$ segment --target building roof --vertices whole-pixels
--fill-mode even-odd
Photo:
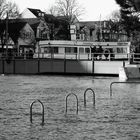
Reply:
[[[28,8],[28,10],[30,10],[36,17],[40,17],[43,16],[45,13],[41,11],[40,9],[33,9],[33,8]],[[42,14],[43,14],[43,15]]]
[[[32,28],[37,28],[38,24],[39,26],[40,20],[36,18],[22,18],[24,19],[18,18],[20,19],[9,19],[8,22],[9,30],[14,30],[18,31],[22,29],[25,25],[26,24],[28,23]],[[5,24],[6,26],[6,21],[4,20],[2,20],[0,24],[2,26],[0,27],[6,28],[6,27]]]
[[[45,14],[44,17],[45,21],[49,23],[52,23],[57,22],[57,18],[54,16],[50,14]]]
[[[27,22],[20,19],[9,19],[8,22],[8,31],[13,31],[17,32],[22,29],[25,25],[26,23],[27,25]],[[0,25],[4,30],[6,27],[6,20],[2,20],[0,23]]]
[[[19,36],[21,29],[28,23],[24,21],[22,21],[19,19],[9,19],[8,22],[8,31],[9,35],[12,39],[15,43],[16,42]],[[1,33],[5,33],[6,31],[6,20],[2,20],[0,23],[0,28],[1,26],[0,31]]]
[[[47,14],[39,9],[27,8],[29,10],[38,18],[42,18],[40,17],[44,18],[47,23],[53,23],[57,20],[56,17],[50,14]]]
[[[25,18],[23,19],[19,19],[23,22],[24,22],[28,23],[31,27],[36,25],[37,27],[40,22],[40,19],[36,18]]]

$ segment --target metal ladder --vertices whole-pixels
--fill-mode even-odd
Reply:
[[[68,104],[67,106],[68,98],[70,95],[71,95],[75,96],[77,104],[77,107],[76,114],[78,114],[78,98],[76,94],[72,93],[71,93],[67,95],[66,98],[66,113],[67,115],[67,110]]]
[[[95,107],[95,91],[94,93],[93,89],[89,88],[87,88],[84,93],[84,107],[86,107],[86,95],[87,91],[91,91],[93,95],[93,107]]]
[[[30,121],[32,124],[32,117],[33,113],[32,112],[32,108],[34,103],[39,102],[41,104],[42,114],[42,126],[44,123],[44,107],[43,103],[39,100],[38,99],[34,101],[33,101],[30,106]]]

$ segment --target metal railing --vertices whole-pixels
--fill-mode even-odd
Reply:
[[[133,53],[129,54],[131,55],[132,62],[136,63],[140,63],[140,53]]]
[[[109,61],[117,59],[129,59],[129,58],[131,55],[133,59],[134,54],[129,55],[126,53],[109,53],[107,57],[106,58],[104,53],[52,53],[54,54],[50,53],[36,53],[36,52],[31,55],[30,55],[26,53],[19,53],[13,52],[12,54],[8,55],[5,53],[0,53],[0,58],[4,58],[17,59],[30,59],[34,58],[43,59],[47,58],[52,59],[70,59],[79,60],[83,59],[88,60],[107,60]]]
[[[89,88],[87,88],[84,93],[84,107],[86,107],[86,93],[89,91],[91,91],[93,95],[93,107],[95,107],[95,91],[94,93],[93,89]]]
[[[34,101],[33,101],[30,106],[30,121],[32,124],[32,116],[33,112],[32,114],[32,108],[34,103],[39,102],[41,104],[42,114],[42,126],[44,123],[44,107],[43,103],[39,100],[38,99]]]
[[[110,85],[110,96],[111,98],[113,94],[112,93],[112,88],[113,84],[140,84],[140,82],[137,82],[130,81],[126,82],[112,82]]]
[[[72,93],[71,93],[67,95],[66,98],[66,115],[67,113],[68,104],[67,106],[68,102],[69,101],[67,101],[69,96],[71,95],[75,96],[76,100],[77,106],[76,114],[78,114],[78,98],[76,94]]]
[[[34,56],[34,58],[44,58],[59,59],[70,59],[79,60],[83,59],[88,60],[107,60],[109,61],[117,59],[119,60],[120,59],[129,59],[128,56],[130,56],[126,53],[109,53],[107,58],[106,56],[105,58],[105,54],[103,53],[93,53],[95,54],[91,53],[53,53],[55,54],[47,53],[35,53]]]
[[[12,54],[0,53],[0,59],[12,59],[10,60],[17,59],[65,59],[82,60],[96,60],[94,61],[103,60],[109,61],[118,60],[124,60],[131,61],[133,63],[139,63],[140,61],[140,53],[109,53],[107,57],[105,55],[107,54],[103,53],[52,53],[54,54],[50,53],[37,53],[35,52],[31,55],[30,55],[26,53],[19,53],[13,52]]]

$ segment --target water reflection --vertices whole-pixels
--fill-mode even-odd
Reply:
[[[70,76],[11,76],[0,76],[0,125],[1,123],[0,132],[0,139],[21,140],[29,140],[33,139],[46,140],[89,140],[94,139],[99,140],[103,139],[109,140],[114,139],[118,140],[140,139],[140,93],[139,95],[140,88],[140,84],[118,84],[113,86],[113,97],[114,98],[110,99],[109,90],[110,83],[114,81],[119,81],[119,79],[114,77],[92,77],[88,76],[82,77]],[[44,126],[40,125],[41,121],[41,115],[33,115],[33,124],[30,123],[30,104],[37,99],[42,101],[44,105],[45,109],[45,122]],[[72,92],[76,94],[78,98],[79,102],[79,108],[78,115],[76,115],[76,104],[74,99],[70,99],[68,111],[69,112],[66,116],[65,109],[65,103],[66,95]],[[84,92],[87,88],[91,88],[95,91],[96,97],[96,105],[93,109],[92,94],[87,94],[87,104],[85,109],[84,104]],[[38,103],[34,109],[34,112],[40,112],[40,107]]]

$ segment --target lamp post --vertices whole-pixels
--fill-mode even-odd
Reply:
[[[6,58],[8,55],[8,13],[7,11],[6,24]]]

